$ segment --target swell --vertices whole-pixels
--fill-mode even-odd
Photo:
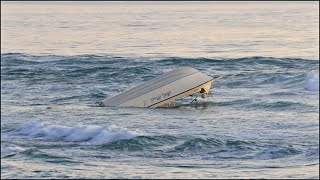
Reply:
[[[104,65],[113,64],[125,64],[127,63],[132,65],[137,62],[147,64],[151,61],[156,64],[169,65],[180,65],[215,64],[232,64],[255,65],[271,65],[283,67],[295,68],[300,67],[299,65],[307,64],[311,64],[315,65],[320,64],[318,60],[305,59],[297,58],[286,58],[266,57],[256,56],[252,57],[234,58],[191,58],[169,57],[157,58],[131,57],[123,57],[107,55],[89,55],[91,54],[83,55],[67,56],[45,55],[40,56],[18,53],[8,53],[4,54],[1,54],[2,58],[1,65],[6,66],[36,64],[47,64],[70,65],[85,65],[106,64]]]
[[[203,159],[211,160],[215,159],[222,160],[234,159],[249,160],[266,160],[296,157],[299,159],[306,159],[313,162],[318,159],[319,155],[318,148],[311,147],[306,144],[297,144],[288,140],[263,139],[259,138],[254,139],[250,139],[245,136],[205,135],[207,136],[190,134],[184,135],[172,135],[168,134],[156,135],[146,133],[138,131],[134,131],[124,128],[112,125],[106,125],[102,126],[96,125],[80,125],[68,126],[56,124],[51,124],[43,122],[31,122],[29,123],[24,123],[11,129],[8,133],[15,139],[15,145],[8,141],[1,143],[1,158],[10,158],[14,156],[24,157],[41,160],[54,163],[77,163],[76,157],[69,158],[65,153],[54,152],[58,149],[65,148],[72,152],[77,152],[74,156],[103,159],[106,158],[116,158],[118,154],[123,154],[131,156],[141,156],[153,158],[187,158],[200,157]]]
[[[90,55],[62,56],[48,55],[38,56],[26,54],[12,53],[10,54],[2,54],[1,67],[1,72],[2,88],[3,92],[9,94],[13,92],[18,95],[22,93],[19,89],[26,91],[29,89],[33,93],[32,88],[41,90],[47,94],[56,95],[42,100],[45,104],[56,103],[58,104],[72,102],[95,102],[133,87],[169,70],[184,66],[191,66],[199,70],[208,75],[214,76],[219,75],[223,77],[221,81],[221,88],[226,89],[233,89],[244,88],[248,90],[252,88],[258,88],[264,91],[265,87],[273,90],[267,93],[274,97],[283,95],[284,96],[293,95],[291,96],[299,95],[296,90],[312,91],[317,93],[319,90],[319,61],[314,60],[291,58],[257,57],[250,57],[230,59],[216,58],[181,58],[177,57],[161,58],[156,59],[152,58],[137,58],[119,57],[107,55]],[[278,102],[267,102],[264,104],[257,102],[252,103],[249,97],[247,100],[235,100],[235,102],[227,102],[215,103],[210,101],[202,104],[200,108],[208,106],[241,106],[250,108],[281,109],[287,108],[292,109],[304,108],[304,105],[300,103],[280,101]],[[191,106],[198,108],[198,105],[189,105],[185,107]],[[177,108],[185,108],[183,104]],[[11,86],[15,83],[15,87]]]
[[[179,157],[189,157],[200,156],[205,159],[219,159],[223,160],[232,159],[240,159],[247,160],[251,159],[262,160],[285,158],[293,156],[302,155],[313,161],[319,154],[313,149],[308,149],[288,143],[279,143],[272,141],[271,142],[259,140],[248,140],[237,138],[219,136],[215,137],[208,137],[188,135],[141,135],[122,138],[114,138],[110,141],[110,136],[114,136],[110,134],[106,134],[98,139],[93,133],[83,129],[77,132],[78,137],[60,138],[64,135],[60,135],[57,139],[58,134],[64,134],[51,127],[53,126],[48,124],[46,128],[41,128],[41,133],[33,128],[32,132],[18,128],[17,132],[24,136],[28,136],[36,141],[26,147],[17,147],[12,148],[8,147],[3,149],[2,158],[9,158],[16,155],[20,155],[35,158],[40,158],[47,161],[62,162],[73,162],[72,160],[56,153],[52,154],[48,153],[42,150],[48,149],[65,148],[82,149],[85,151],[95,151],[110,152],[108,158],[113,158],[112,153],[126,153],[135,156],[147,156],[152,158]],[[98,156],[94,154],[92,156],[96,158],[107,158],[104,156]],[[65,127],[60,127],[62,130],[65,131]],[[101,130],[94,129],[95,133]],[[40,136],[45,139],[39,139]],[[55,128],[59,127],[55,125]],[[48,145],[48,139],[50,143]]]
[[[193,65],[197,66],[197,64],[216,65],[220,64],[227,65],[227,67],[231,68],[231,65],[241,65],[248,66],[253,65],[257,66],[258,65],[277,66],[282,67],[295,68],[303,66],[304,63],[319,64],[318,61],[314,60],[303,59],[297,58],[281,58],[269,57],[253,56],[255,57],[233,58],[182,58],[176,57],[166,58],[159,60],[160,65],[161,64],[168,65]]]
[[[171,136],[166,135],[162,136],[149,136],[137,137],[130,139],[122,140],[105,144],[94,149],[97,149],[130,152],[137,157],[141,155],[153,158],[184,158],[201,157],[202,159],[211,160],[215,159],[218,160],[238,159],[245,160],[264,160],[279,159],[293,157],[298,157],[302,156],[302,158],[306,157],[312,161],[318,157],[318,155],[315,150],[305,149],[301,147],[289,144],[283,144],[259,141],[245,140],[227,137],[210,137],[188,136]]]
[[[16,79],[25,80],[29,80],[33,82],[67,81],[73,83],[69,79],[82,78],[86,83],[94,79],[98,82],[109,81],[114,81],[114,79],[119,79],[126,82],[131,82],[136,80],[141,81],[147,80],[167,70],[183,66],[191,66],[209,75],[221,75],[229,79],[228,85],[231,87],[240,86],[248,86],[247,82],[252,83],[251,86],[282,82],[288,85],[299,82],[305,77],[307,73],[313,70],[318,71],[319,61],[293,58],[255,57],[250,57],[230,59],[204,58],[183,58],[175,57],[155,59],[119,57],[107,55],[88,55],[66,56],[45,55],[39,56],[15,53],[9,54],[2,54],[1,67],[1,75],[2,80],[12,80]],[[269,72],[271,68],[274,72]],[[81,83],[79,80],[75,82]]]
[[[237,99],[239,100],[234,100],[226,101],[222,100],[218,101],[207,101],[190,104],[190,102],[184,103],[176,104],[173,108],[183,109],[188,108],[188,109],[193,108],[199,109],[200,107],[205,108],[209,106],[216,107],[233,107],[238,109],[241,108],[247,110],[251,110],[249,109],[255,110],[259,109],[269,111],[279,111],[290,110],[295,111],[300,110],[305,111],[307,108],[309,111],[313,111],[317,112],[318,106],[313,106],[303,103],[297,102],[293,102],[288,100],[286,101],[276,100],[272,101],[260,100],[259,101],[251,99]],[[298,94],[292,93],[281,93],[281,96],[287,95],[291,95],[295,96]]]

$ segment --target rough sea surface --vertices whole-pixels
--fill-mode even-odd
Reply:
[[[41,2],[1,2],[1,178],[192,178],[319,178],[319,2],[175,2],[158,2],[154,4],[143,2]],[[191,103],[191,97],[178,101],[173,108],[140,108],[96,107],[95,103],[141,84],[150,79],[170,70],[186,66],[190,66],[208,75],[224,77],[212,84],[212,91],[207,99]]]

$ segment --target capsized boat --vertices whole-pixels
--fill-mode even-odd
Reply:
[[[97,102],[99,106],[109,106],[132,107],[148,107],[152,108],[159,107],[168,107],[177,99],[194,95],[192,94],[200,93],[202,98],[206,98],[211,88],[212,83],[216,78],[211,77],[193,68],[189,67],[184,67],[182,68],[178,68],[165,73],[127,91],[121,93],[115,96],[100,102]]]

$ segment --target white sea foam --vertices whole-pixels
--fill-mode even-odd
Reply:
[[[319,72],[313,71],[312,71],[308,73],[305,79],[304,85],[304,89],[311,91],[319,91]]]
[[[35,137],[41,137],[46,139],[57,140],[61,140],[71,142],[84,142],[82,141],[89,142],[95,144],[101,144],[119,140],[124,139],[129,139],[143,134],[137,131],[130,131],[124,128],[121,128],[113,125],[111,126],[84,125],[79,125],[72,127],[65,126],[59,125],[52,125],[42,122],[32,122],[21,125],[18,129],[18,133],[24,135]]]

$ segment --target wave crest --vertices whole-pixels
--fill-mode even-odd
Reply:
[[[12,156],[21,152],[26,151],[26,149],[18,146],[13,145],[15,146],[5,144],[1,144],[1,158],[3,158],[7,157]]]
[[[305,79],[304,85],[304,89],[311,91],[319,91],[319,72],[313,71],[312,71],[308,73]]]
[[[87,142],[95,144],[102,144],[120,140],[125,139],[129,139],[143,134],[136,131],[130,131],[124,128],[120,128],[116,126],[112,125],[107,127],[94,125],[79,125],[72,127],[65,126],[59,125],[50,125],[46,123],[42,122],[32,122],[21,125],[18,129],[18,133],[24,135],[35,137],[40,137],[45,139],[54,140],[59,140],[71,142]]]

